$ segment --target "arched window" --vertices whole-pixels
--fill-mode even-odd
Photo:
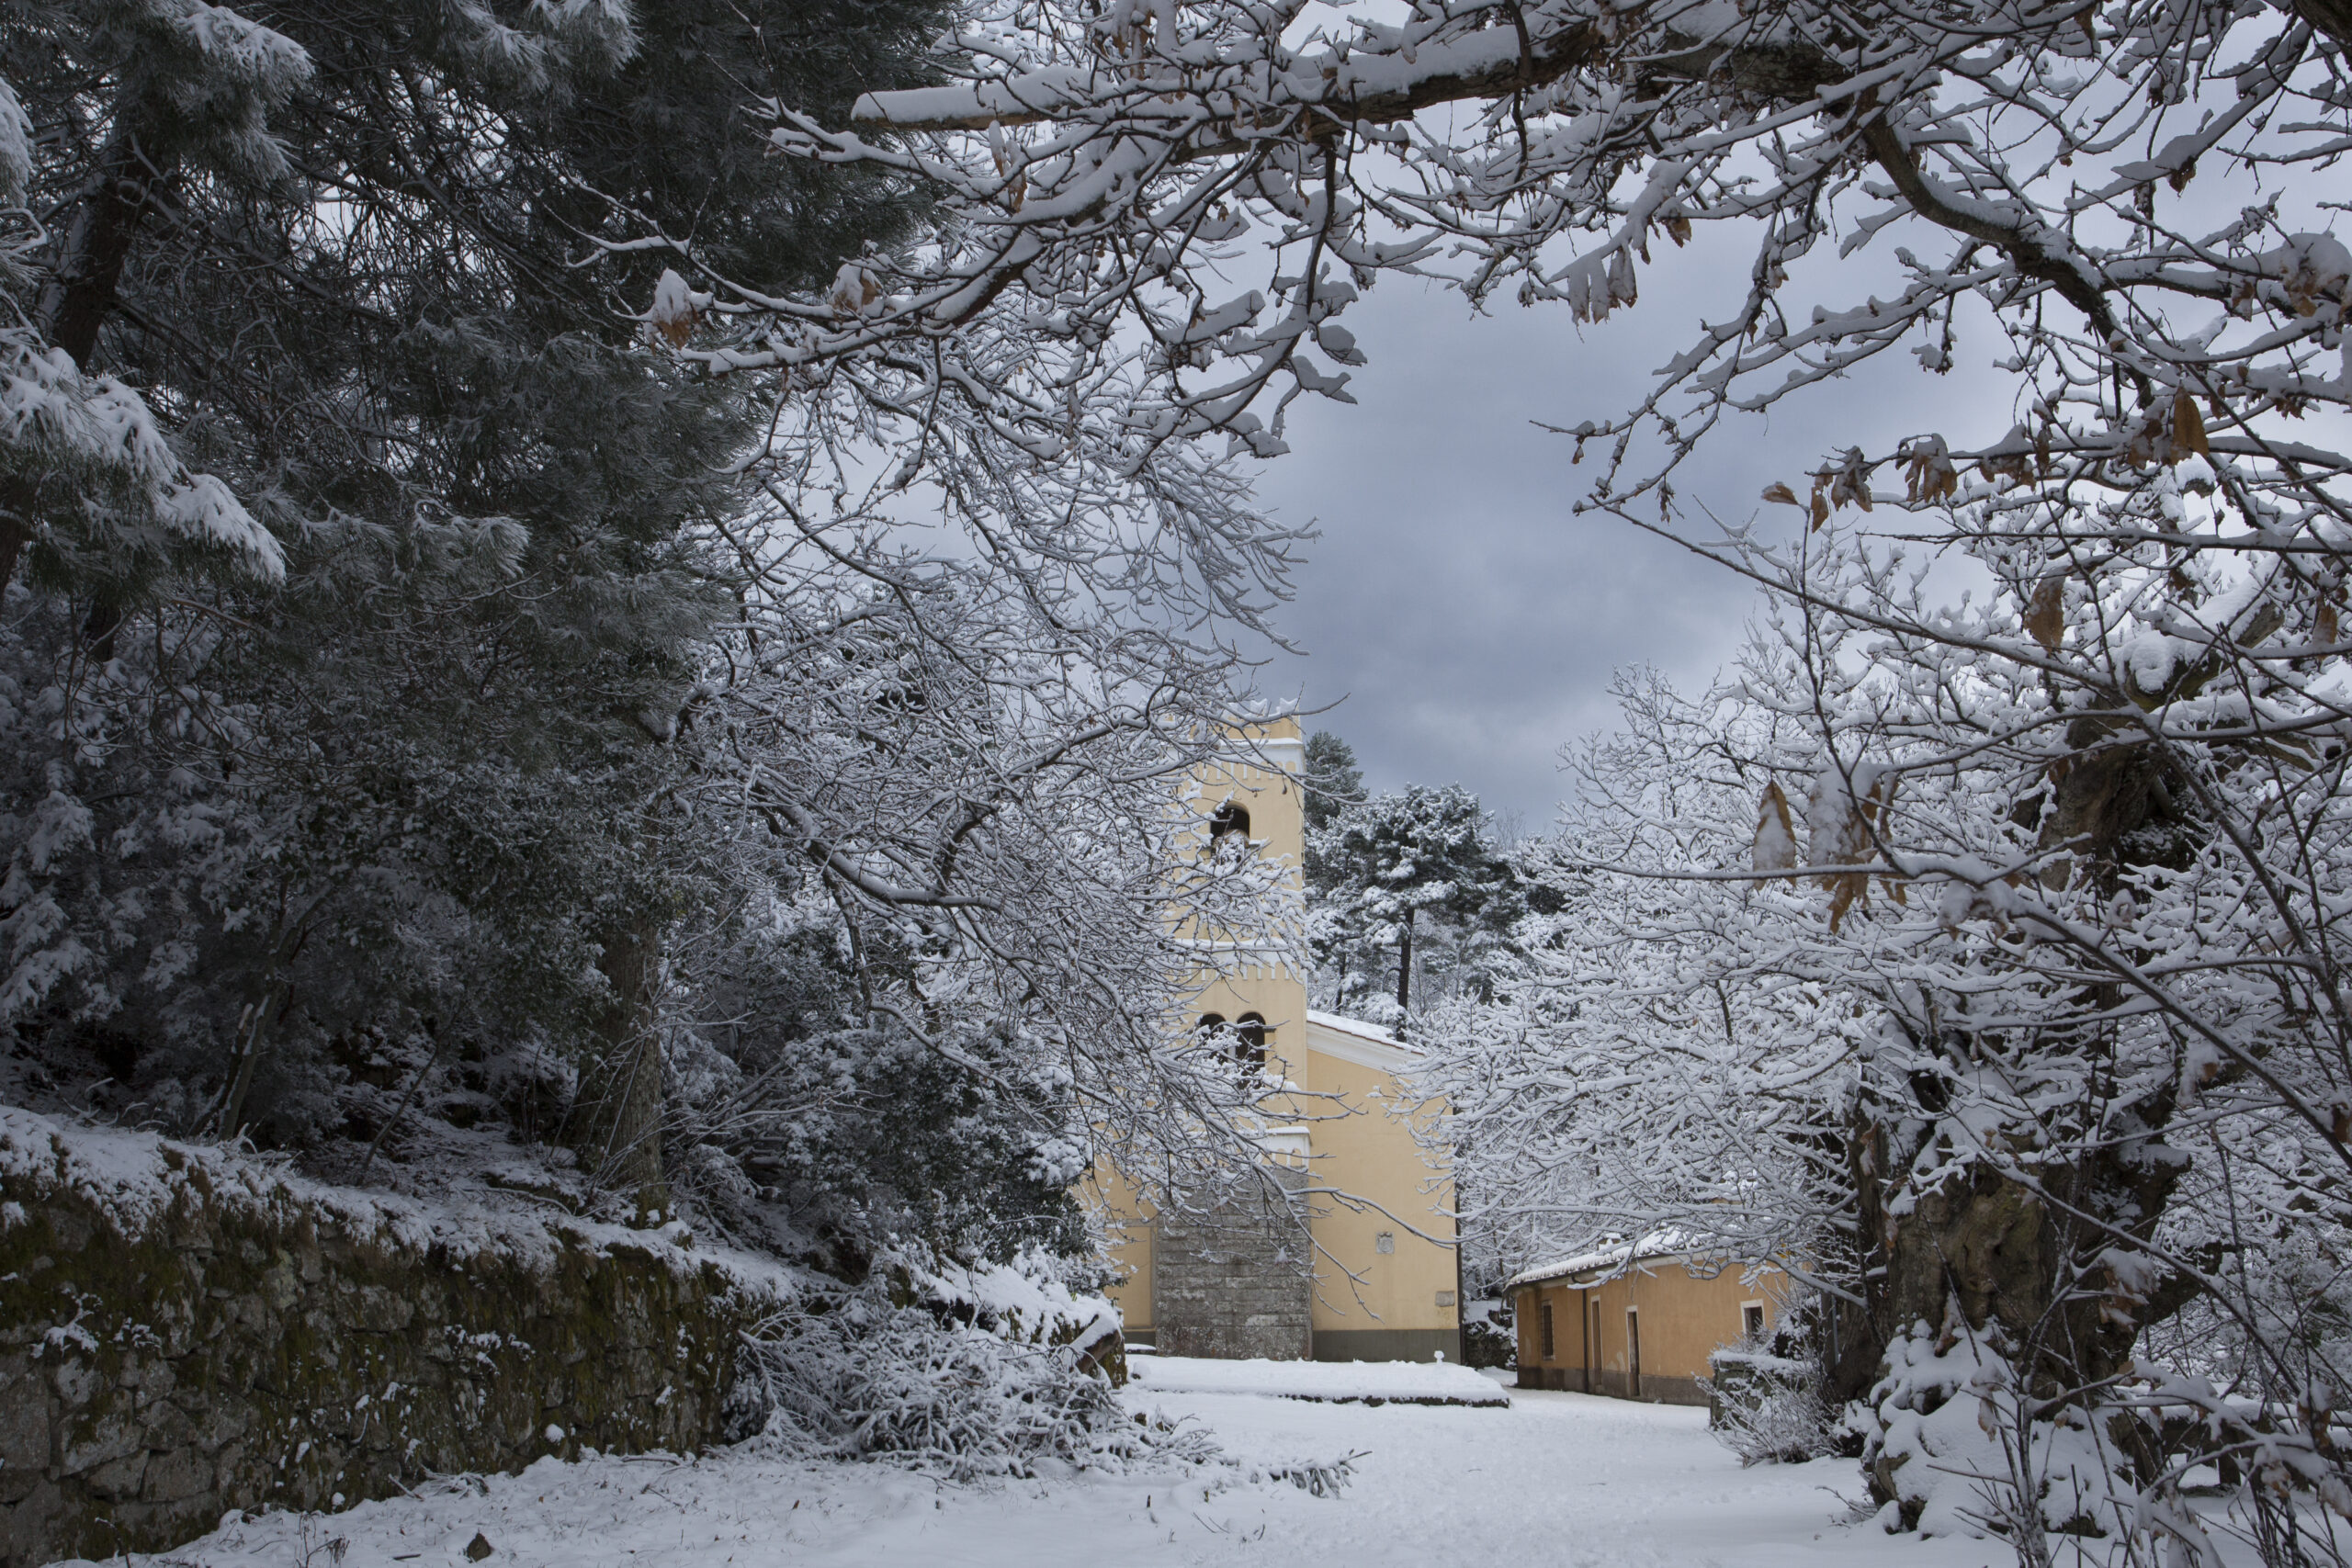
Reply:
[[[1229,799],[1212,816],[1209,825],[1209,851],[1212,855],[1245,851],[1250,840],[1250,818],[1247,808]]]
[[[1227,1021],[1221,1013],[1208,1012],[1201,1015],[1194,1026],[1195,1033],[1204,1043],[1210,1042],[1216,1032],[1224,1027]]]
[[[1268,1030],[1261,1015],[1254,1011],[1243,1014],[1233,1028],[1237,1037],[1236,1060],[1247,1068],[1253,1069],[1262,1067],[1266,1059]]]

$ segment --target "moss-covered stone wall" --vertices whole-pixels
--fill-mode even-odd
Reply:
[[[30,1568],[59,1557],[161,1550],[209,1529],[233,1508],[331,1509],[387,1495],[429,1472],[514,1471],[548,1453],[695,1450],[732,1436],[729,1403],[741,1330],[777,1306],[777,1285],[662,1236],[492,1213],[468,1213],[313,1186],[244,1161],[134,1134],[80,1130],[0,1108],[0,1568]]]

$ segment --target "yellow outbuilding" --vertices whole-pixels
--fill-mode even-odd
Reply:
[[[1510,1281],[1520,1386],[1584,1392],[1659,1403],[1705,1404],[1709,1398],[1698,1381],[1710,1375],[1710,1356],[1725,1346],[1760,1341],[1779,1325],[1790,1281],[1778,1268],[1722,1267],[1681,1249],[1671,1237],[1653,1237],[1637,1246],[1606,1248],[1522,1272]]]

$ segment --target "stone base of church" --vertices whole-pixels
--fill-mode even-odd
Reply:
[[[1296,1213],[1305,1183],[1304,1173],[1280,1168],[1272,1172],[1283,1192],[1278,1199],[1257,1190],[1220,1202],[1201,1213],[1162,1213],[1157,1219],[1154,1254],[1154,1348],[1165,1355],[1221,1359],[1307,1359],[1313,1353],[1311,1259]]]

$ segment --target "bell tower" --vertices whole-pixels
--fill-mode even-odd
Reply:
[[[1202,771],[1188,792],[1188,807],[1204,821],[1203,853],[1247,853],[1280,865],[1290,897],[1303,899],[1305,818],[1300,778],[1305,752],[1295,719],[1283,718],[1242,728],[1239,760]],[[1229,1025],[1271,1064],[1303,1065],[1307,1000],[1306,976],[1296,956],[1270,942],[1253,952],[1245,942],[1221,974],[1205,976],[1193,1004],[1194,1027]]]
[[[1269,1169],[1287,1201],[1259,1191],[1160,1214],[1140,1201],[1113,1172],[1095,1179],[1120,1238],[1114,1252],[1126,1277],[1109,1292],[1121,1309],[1128,1342],[1178,1355],[1295,1359],[1312,1356],[1313,1255],[1299,1221],[1308,1150],[1306,1128],[1272,1123],[1257,1131]],[[1250,854],[1276,863],[1293,898],[1303,897],[1305,819],[1300,779],[1305,748],[1295,721],[1286,717],[1240,727],[1233,758],[1200,770],[1187,784],[1182,807],[1200,823],[1200,854]],[[1260,1057],[1277,1080],[1304,1079],[1307,1026],[1306,977],[1296,954],[1272,940],[1258,945],[1238,933],[1217,971],[1198,976],[1187,1027],[1231,1030],[1239,1048]]]

